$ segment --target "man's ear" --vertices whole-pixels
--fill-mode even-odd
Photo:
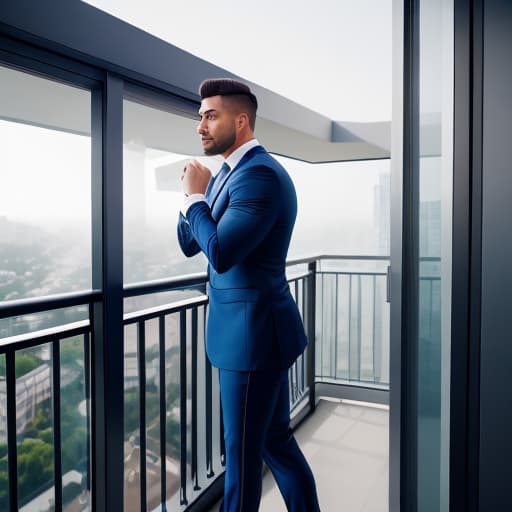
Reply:
[[[239,129],[241,129],[249,123],[248,115],[245,113],[241,113],[240,115],[239,113],[237,124]]]

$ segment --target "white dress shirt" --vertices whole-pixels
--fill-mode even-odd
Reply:
[[[225,178],[228,179],[229,175],[232,171],[238,164],[245,154],[251,149],[261,144],[254,138],[239,147],[234,151],[225,159],[225,163],[229,164],[230,170]],[[192,194],[184,197],[184,202],[183,206],[181,210],[185,217],[188,209],[194,203],[202,201],[207,202],[205,195],[197,193],[198,194]]]

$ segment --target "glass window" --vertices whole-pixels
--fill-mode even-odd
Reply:
[[[339,162],[320,164],[313,164],[279,156],[276,156],[290,174],[296,188],[298,203],[298,213],[288,257],[293,258],[322,254],[355,255],[389,255],[389,232],[390,164],[388,160],[349,162]]]
[[[184,162],[191,158],[197,158],[202,152],[196,129],[198,121],[133,102],[125,100],[124,109],[124,283],[131,283],[178,276],[191,273],[206,271],[206,259],[200,255],[187,259],[182,253],[177,240],[176,227],[183,200],[180,177]],[[221,167],[218,159],[205,157],[210,168]]]
[[[0,302],[90,289],[91,281],[91,96],[91,92],[12,69],[0,66],[0,137],[2,144],[0,157]],[[33,330],[29,318],[0,321],[1,338]],[[37,328],[44,328],[56,324],[54,320],[39,317]],[[60,319],[63,323],[81,318],[83,314],[77,309],[75,316]]]
[[[417,421],[417,512],[449,511],[449,444],[451,309],[452,184],[453,172],[453,1],[430,0],[420,2],[420,25],[419,29],[420,57],[419,69],[420,105],[419,204],[418,208],[419,258],[418,308]]]

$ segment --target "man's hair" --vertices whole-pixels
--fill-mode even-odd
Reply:
[[[250,127],[254,132],[257,107],[258,107],[257,98],[246,84],[232,79],[208,79],[201,82],[199,89],[199,93],[202,99],[218,95],[223,96],[228,96],[237,103],[239,107],[248,114]]]

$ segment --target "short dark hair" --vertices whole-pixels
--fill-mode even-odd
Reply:
[[[220,78],[221,79],[209,79],[202,81],[199,87],[199,93],[202,99],[218,95],[223,96],[230,96],[242,107],[246,110],[249,116],[250,129],[254,130],[256,117],[256,113],[258,105],[257,99],[248,86],[245,84],[236,80]]]

